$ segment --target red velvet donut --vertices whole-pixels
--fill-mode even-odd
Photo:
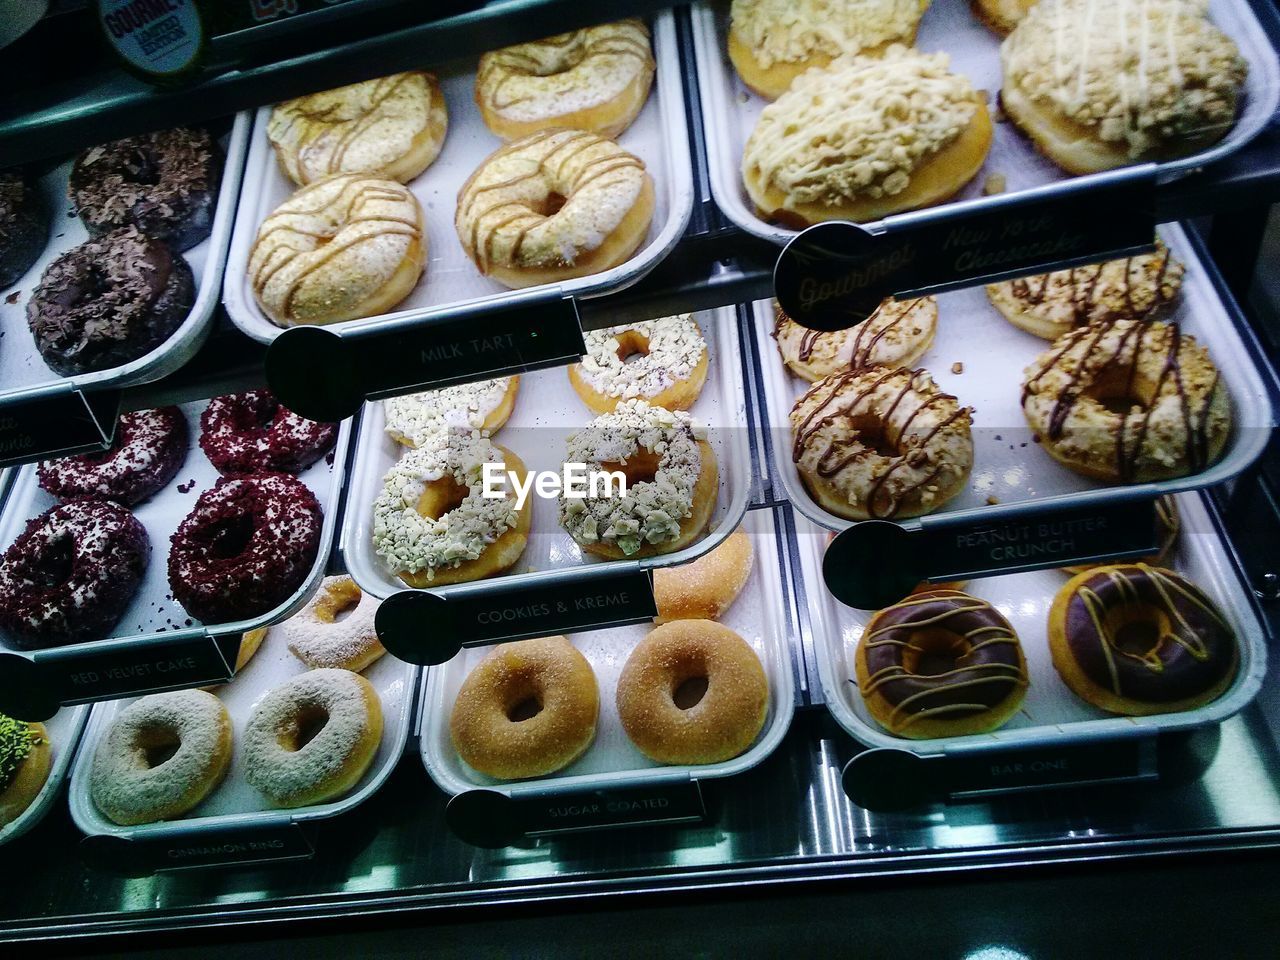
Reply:
[[[337,424],[310,421],[289,411],[267,390],[254,390],[242,394],[226,395],[212,399],[201,417],[200,446],[220,473],[231,475],[269,471],[297,473],[314,463],[335,445],[338,429]]]
[[[38,472],[40,486],[59,499],[86,497],[112,500],[125,505],[133,505],[149,498],[167,485],[184,462],[189,444],[189,432],[185,418],[176,406],[124,413],[120,418],[112,445],[107,451],[84,454],[41,463]]]

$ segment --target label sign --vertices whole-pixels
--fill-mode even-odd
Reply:
[[[161,871],[236,865],[308,858],[314,855],[314,844],[308,830],[298,823],[289,822],[270,826],[212,829],[181,838],[129,839],[105,835],[88,836],[82,842],[81,849],[90,865],[107,872],[137,877]]]
[[[20,464],[107,448],[113,436],[119,407],[119,393],[113,391],[99,392],[86,395],[76,391],[68,391],[0,406],[0,467]]]
[[[98,0],[99,19],[106,38],[120,55],[133,67],[147,74],[162,76],[177,74],[191,67],[198,60],[204,41],[204,31],[200,13],[194,0]]]

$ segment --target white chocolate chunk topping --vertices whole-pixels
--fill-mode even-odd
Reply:
[[[580,372],[584,381],[602,395],[629,399],[653,397],[690,376],[706,352],[706,343],[696,322],[689,313],[585,332],[586,353],[580,365]],[[619,337],[629,332],[642,339],[645,345],[645,355],[622,359],[623,350]]]
[[[391,398],[384,401],[385,429],[397,441],[419,446],[434,436],[454,428],[480,429],[490,415],[502,402],[511,386],[512,377],[502,377]]]

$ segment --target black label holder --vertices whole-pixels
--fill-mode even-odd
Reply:
[[[80,853],[92,867],[107,873],[129,877],[141,877],[160,872],[252,865],[309,859],[315,854],[315,824],[290,817],[244,815],[231,822],[192,829],[170,824],[161,829],[133,834],[90,834],[80,842]]]
[[[39,390],[28,395],[14,394],[0,397],[0,468],[86,452],[106,449],[112,441],[122,396],[119,390],[81,391],[66,382],[47,390]]]

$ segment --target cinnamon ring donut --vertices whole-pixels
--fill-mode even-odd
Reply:
[[[185,460],[189,445],[189,433],[186,419],[176,405],[162,408],[124,413],[119,418],[111,446],[107,451],[85,454],[42,462],[38,469],[39,484],[44,490],[61,499],[88,497],[113,500],[129,507],[151,497],[171,481]]]
[[[339,424],[312,421],[295,414],[281,404],[269,390],[259,389],[238,394],[213,397],[201,415],[200,446],[217,470],[225,475],[265,472],[299,473],[317,461],[335,446]]]

